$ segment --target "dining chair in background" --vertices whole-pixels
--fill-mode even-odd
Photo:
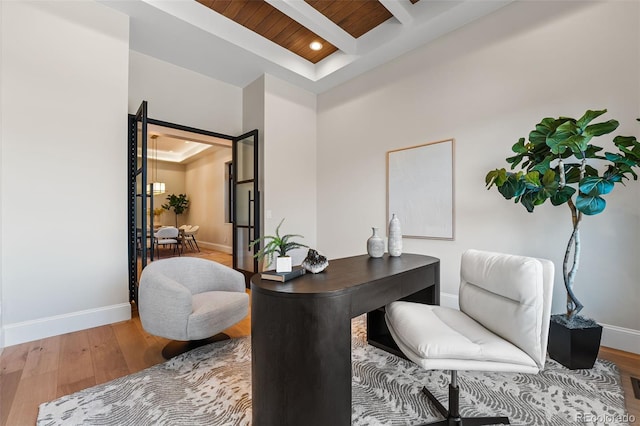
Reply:
[[[178,228],[172,227],[163,227],[158,230],[154,235],[155,244],[157,257],[160,258],[160,252],[159,247],[168,245],[173,246],[174,254],[177,252],[180,256],[180,249],[178,237],[179,236],[179,232]]]

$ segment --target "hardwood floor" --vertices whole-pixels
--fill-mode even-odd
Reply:
[[[39,404],[74,392],[130,374],[165,361],[161,354],[162,349],[170,340],[148,334],[143,330],[134,304],[131,320],[12,346],[5,348],[0,357],[0,425],[14,426],[35,425]],[[231,266],[231,255],[202,248],[201,252],[187,252],[183,255],[207,258]],[[250,335],[250,315],[239,323],[224,331],[232,338]]]
[[[640,355],[622,351],[613,348],[601,347],[598,356],[599,358],[608,360],[613,362],[618,366],[625,395],[625,404],[629,415],[634,417],[634,421],[629,421],[629,425],[640,425],[640,399],[635,398],[630,377],[634,377],[640,379]]]
[[[35,425],[39,404],[85,388],[136,372],[164,361],[160,351],[169,340],[148,334],[143,330],[137,312],[134,308],[131,320],[30,342],[5,348],[0,358],[0,425],[15,426]],[[602,348],[599,357],[615,362],[620,369],[628,412],[637,419],[630,424],[640,424],[640,400],[635,399],[629,376],[640,377],[640,356],[608,348]],[[250,335],[250,315],[244,320],[225,331],[231,338]],[[203,250],[199,253],[186,254],[212,259],[229,265],[231,260],[228,254]]]

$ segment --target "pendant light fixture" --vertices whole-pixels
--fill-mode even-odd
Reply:
[[[158,175],[157,168],[158,164],[157,155],[157,141],[158,135],[151,135],[152,142],[154,155],[154,166],[151,171],[155,170],[155,176],[152,176],[152,182],[147,185],[147,193],[153,192],[153,195],[158,195],[162,194],[166,192],[166,187],[164,182],[158,181]]]

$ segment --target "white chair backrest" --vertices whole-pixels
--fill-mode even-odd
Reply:
[[[168,239],[177,238],[179,233],[178,228],[172,227],[163,227],[165,228],[160,228],[155,234],[155,236],[159,239]]]
[[[184,232],[187,234],[192,235],[196,235],[199,229],[199,226],[197,225],[192,225],[189,229]]]
[[[542,259],[474,250],[468,250],[463,253],[461,263],[461,281],[459,293],[460,310],[494,333],[514,344],[534,359],[539,368],[543,368],[545,363],[552,294],[554,267],[552,262]]]

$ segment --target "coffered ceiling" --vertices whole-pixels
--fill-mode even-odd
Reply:
[[[318,94],[492,12],[513,0],[188,0],[97,0],[130,16],[130,46],[134,50],[243,88],[264,73],[275,75]],[[322,46],[318,51],[311,48],[312,42],[319,42]]]
[[[153,124],[148,124],[148,130],[149,138],[147,155],[150,160],[154,160],[183,164],[187,164],[212,153],[218,150],[225,149],[230,152],[231,146],[230,140],[190,132]],[[142,153],[140,145],[138,148],[138,156],[140,157]]]

